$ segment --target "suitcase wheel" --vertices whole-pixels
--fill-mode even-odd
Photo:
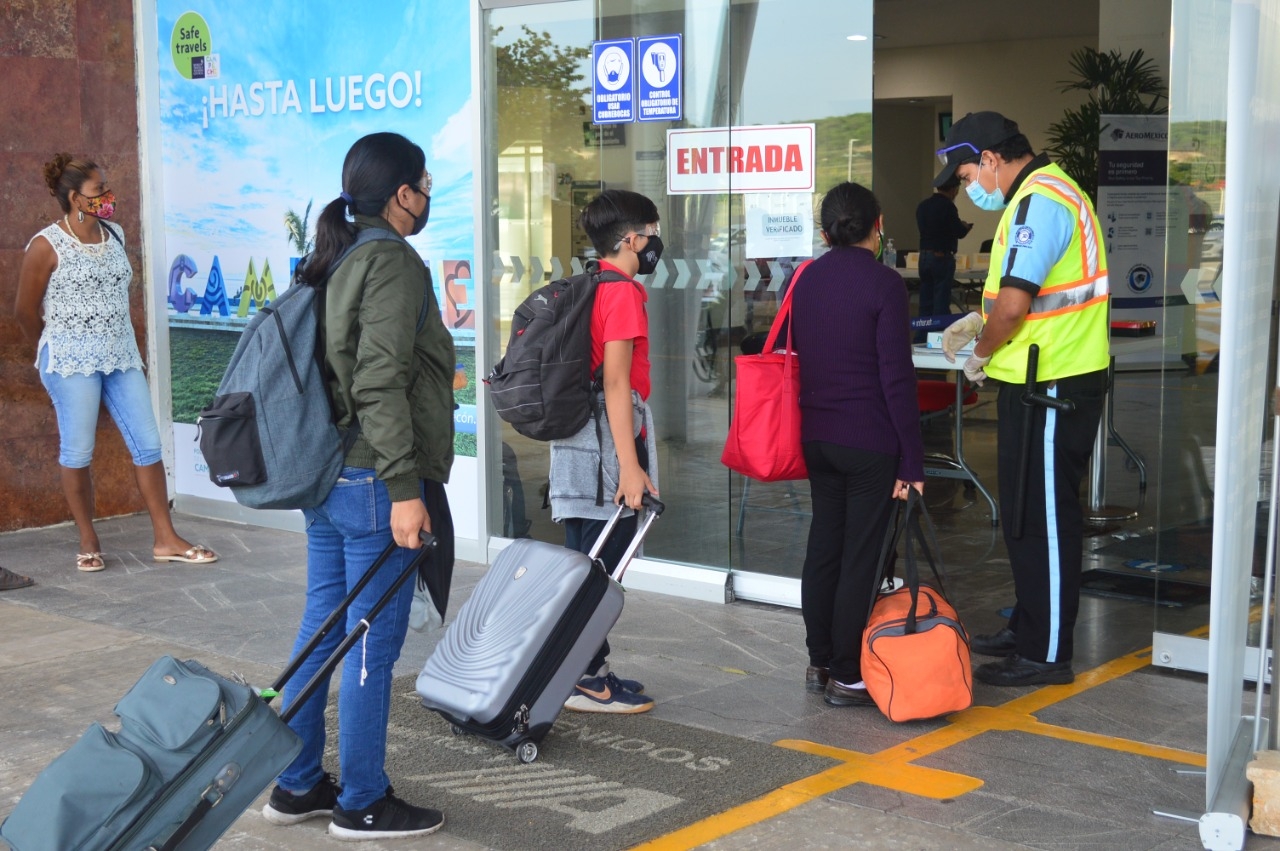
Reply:
[[[532,741],[525,740],[518,744],[515,750],[517,756],[521,763],[528,764],[534,762],[538,755],[538,747],[536,743]]]

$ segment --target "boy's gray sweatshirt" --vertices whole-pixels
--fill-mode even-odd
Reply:
[[[599,439],[594,418],[590,419],[582,429],[572,437],[551,442],[549,495],[553,521],[558,522],[571,518],[608,520],[615,510],[612,501],[618,487],[619,465],[615,444],[609,427],[603,392],[597,396],[599,413],[602,419]],[[632,393],[634,435],[638,435],[643,424],[649,463],[648,475],[655,487],[659,487],[655,431],[651,409],[633,388]],[[603,455],[603,505],[596,505],[600,460]],[[623,516],[634,513],[629,510]]]

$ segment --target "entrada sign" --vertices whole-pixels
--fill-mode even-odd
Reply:
[[[699,194],[781,192],[812,192],[815,187],[815,126],[811,124],[797,124],[667,131],[667,194]]]

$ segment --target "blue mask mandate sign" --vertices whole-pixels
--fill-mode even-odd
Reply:
[[[592,42],[592,55],[594,74],[593,109],[593,124],[613,124],[635,121],[634,39],[619,39]]]
[[[679,34],[637,38],[637,51],[640,62],[638,108],[638,121],[682,121],[682,79],[683,75],[681,38]]]

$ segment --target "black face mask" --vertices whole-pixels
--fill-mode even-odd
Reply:
[[[430,211],[430,195],[427,195],[415,187],[414,191],[422,194],[425,199],[424,207],[421,213],[415,216],[413,226],[409,235],[417,235],[422,232],[428,222]],[[402,205],[401,205],[405,212],[411,212]]]
[[[417,190],[425,198],[425,203],[422,211],[419,215],[415,216],[414,224],[410,235],[417,235],[424,229],[428,221],[430,213],[431,196]]]
[[[638,274],[645,275],[652,274],[656,269],[664,247],[660,237],[655,235],[649,237],[644,250],[637,255],[639,260]]]

